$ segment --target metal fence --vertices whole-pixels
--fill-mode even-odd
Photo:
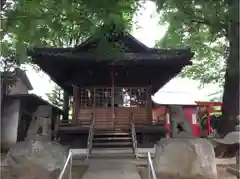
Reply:
[[[68,179],[72,179],[72,155],[73,157],[72,152],[69,152],[67,159],[62,170],[61,171],[61,172],[58,177],[58,179],[63,179],[64,174],[65,174],[68,164],[69,166],[69,172],[68,176],[69,175]],[[148,179],[157,179],[157,176],[154,168],[153,165],[150,152],[148,152]]]

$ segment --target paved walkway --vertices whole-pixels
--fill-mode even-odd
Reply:
[[[129,160],[124,160],[104,159],[98,159],[100,160],[95,160],[91,162],[90,161],[89,167],[87,171],[84,175],[82,179],[140,179],[136,166]]]

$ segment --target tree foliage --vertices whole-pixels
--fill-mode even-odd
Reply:
[[[47,93],[46,95],[47,95],[49,101],[54,105],[62,109],[63,107],[63,91],[59,86],[55,85],[51,93]]]
[[[15,52],[16,52],[15,47],[15,42],[13,38],[13,41],[7,41],[2,45],[1,46],[0,68],[1,77],[0,75],[1,83],[1,91],[0,89],[1,95],[1,102],[3,102],[5,97],[7,96],[9,92],[9,88],[13,85],[14,85],[18,77],[16,71],[16,70],[19,66],[18,67],[19,62],[15,56],[16,55]],[[3,53],[7,51],[9,52],[7,53]]]
[[[74,0],[67,1],[63,0],[37,0],[33,1],[23,0],[17,0],[10,3],[6,3],[1,13],[2,19],[1,39],[3,39],[1,42],[3,46],[7,46],[8,40],[2,38],[7,36],[12,42],[13,38],[16,42],[14,47],[16,51],[15,57],[22,63],[27,60],[26,53],[26,49],[33,47],[47,47],[51,46],[56,47],[60,47],[73,46],[78,44],[95,32],[96,28],[104,24],[107,28],[110,23],[114,23],[117,28],[125,28],[131,24],[132,16],[139,4],[133,0],[104,0],[100,1],[92,0],[82,0],[78,1]],[[3,48],[2,51],[5,55],[10,53],[9,48]]]
[[[162,40],[158,41],[157,46],[170,48],[190,47],[195,53],[193,64],[192,66],[185,69],[182,76],[188,77],[199,80],[203,83],[218,83],[223,86],[226,64],[226,60],[229,50],[228,39],[226,38],[228,17],[229,15],[227,6],[223,0],[218,1],[212,0],[207,1],[205,0],[196,1],[190,0],[183,0],[179,1],[175,0],[158,0],[157,4],[161,13],[160,23],[169,23],[168,31]]]

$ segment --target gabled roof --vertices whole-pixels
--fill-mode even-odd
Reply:
[[[121,30],[118,34],[111,35],[111,32],[105,32],[102,36],[92,36],[82,43],[72,48],[35,48],[28,51],[28,55],[33,56],[31,57],[44,56],[59,57],[68,58],[86,61],[92,60],[93,61],[97,60],[98,56],[92,52],[97,48],[97,46],[101,40],[101,37],[107,38],[108,42],[112,43],[116,42],[122,45],[124,49],[122,55],[123,55],[121,60],[146,60],[150,61],[157,60],[163,60],[168,58],[172,58],[176,57],[177,58],[193,56],[193,54],[190,49],[164,49],[150,48],[135,38],[129,33]],[[115,60],[110,58],[108,59],[104,59],[110,61]]]
[[[22,81],[28,88],[28,90],[33,90],[32,84],[31,83],[29,79],[26,74],[27,73],[19,68],[16,69],[16,70],[19,77]]]
[[[134,52],[140,52],[145,53],[149,51],[150,53],[151,49],[141,42],[135,38],[129,33],[125,31],[122,31],[118,33],[119,34],[113,36],[111,33],[111,32],[108,31],[103,34],[104,37],[108,38],[109,41],[117,41],[123,44],[129,51]],[[97,42],[101,40],[101,37],[97,36],[98,37],[92,36],[85,41],[79,45],[76,46],[74,50],[75,51],[84,51],[90,48],[94,45],[98,43]]]
[[[60,86],[71,93],[72,91],[72,85],[87,86],[105,86],[111,84],[110,74],[113,69],[115,70],[117,75],[115,82],[119,85],[129,86],[130,85],[135,86],[148,85],[152,84],[153,92],[154,93],[172,78],[176,76],[186,65],[191,65],[191,58],[194,56],[190,49],[160,49],[150,48],[140,42],[127,32],[120,32],[112,34],[109,32],[98,37],[90,38],[81,44],[71,48],[35,48],[28,51],[28,55],[33,58],[33,62],[36,64],[45,72]],[[116,60],[114,57],[106,57],[100,60],[98,56],[91,50],[95,48],[103,36],[107,38],[110,43],[115,42],[121,43],[124,47],[123,51],[119,59]],[[108,53],[108,49],[104,49],[104,53]]]
[[[29,93],[31,94],[13,94],[6,97],[9,99],[17,99],[15,98],[22,100],[27,100],[30,104],[37,105],[48,105],[52,107],[54,109],[60,114],[64,113],[63,112],[63,110],[56,106],[43,99],[35,94]]]

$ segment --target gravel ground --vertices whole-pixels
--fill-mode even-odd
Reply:
[[[217,165],[218,175],[218,179],[237,179],[237,177],[232,174],[228,172],[227,171],[227,167],[232,167],[236,167],[236,163],[234,166],[231,164],[236,162],[233,162],[236,160],[232,159],[226,159],[223,161],[222,159],[216,162],[219,164]],[[72,179],[81,179],[84,174],[87,170],[88,167],[86,166],[73,166],[72,171]],[[137,164],[138,171],[142,179],[148,179],[148,171],[145,165],[141,165]],[[160,176],[158,177],[161,179],[175,179],[173,178],[166,177]],[[1,154],[0,160],[0,164],[3,161],[4,157],[5,156]],[[1,168],[3,169],[2,166]],[[181,178],[176,178],[179,179]],[[195,177],[194,179],[196,179]],[[221,163],[223,164],[220,164]]]
[[[218,174],[218,179],[237,179],[237,177],[227,172],[226,169],[229,165],[220,165],[222,166],[217,166]],[[145,166],[143,167],[144,166],[139,166],[138,169],[138,171],[142,179],[148,179],[148,170]],[[165,176],[158,176],[159,179],[180,179],[178,176],[178,178],[169,177]],[[191,178],[194,179],[198,179],[196,178]],[[180,178],[183,179],[185,178]]]
[[[72,179],[81,179],[87,170],[88,168],[88,166],[73,166],[72,171]]]

